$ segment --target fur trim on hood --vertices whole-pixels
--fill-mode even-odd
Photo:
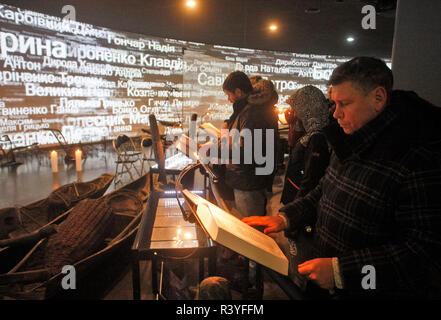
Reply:
[[[258,79],[253,86],[253,91],[248,98],[248,102],[253,105],[262,105],[271,102],[273,105],[277,103],[278,95],[272,82],[272,81],[264,79]]]

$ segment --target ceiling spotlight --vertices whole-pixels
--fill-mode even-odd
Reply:
[[[346,41],[350,43],[355,41],[355,38],[351,36],[350,36],[346,38]]]
[[[188,0],[187,2],[186,0],[186,6],[190,8],[194,8],[196,5],[197,4],[196,1],[192,0]]]
[[[278,28],[279,27],[275,24],[271,24],[269,27],[269,30],[272,31],[276,31]]]

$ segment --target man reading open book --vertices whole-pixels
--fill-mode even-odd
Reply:
[[[342,64],[333,71],[329,83],[332,87],[331,98],[335,103],[334,117],[339,121],[324,129],[333,151],[328,169],[316,188],[303,197],[295,200],[281,209],[279,216],[249,217],[242,220],[251,225],[265,225],[265,233],[289,229],[294,230],[310,225],[315,227],[314,242],[316,257],[298,266],[298,271],[320,287],[327,290],[333,290],[341,298],[439,298],[441,294],[440,272],[441,268],[441,196],[441,132],[438,127],[441,120],[441,110],[422,99],[412,92],[392,90],[393,78],[391,70],[379,58],[359,57]]]
[[[225,169],[224,181],[234,192],[234,206],[242,217],[253,215],[265,215],[266,199],[266,191],[272,180],[276,160],[277,118],[275,112],[271,117],[269,113],[274,103],[274,87],[270,81],[266,80],[258,81],[253,88],[247,75],[239,70],[229,74],[223,84],[223,89],[228,98],[229,102],[233,103],[233,115],[226,121],[220,137],[220,151],[221,155],[225,154],[223,148],[227,148],[228,159],[221,159],[226,162]],[[259,152],[265,154],[264,160],[267,162],[262,164],[258,158]],[[267,144],[267,135],[274,138]],[[235,154],[239,155],[239,159],[234,158]]]

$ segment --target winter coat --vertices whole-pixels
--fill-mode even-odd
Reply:
[[[252,155],[252,164],[245,164],[244,159],[244,148],[241,144],[241,160],[239,164],[228,163],[225,168],[225,181],[228,186],[234,189],[245,190],[258,190],[266,188],[272,183],[272,178],[277,165],[277,140],[278,134],[277,119],[277,115],[274,110],[275,96],[275,92],[273,84],[268,80],[261,80],[253,86],[253,91],[248,97],[248,104],[244,107],[233,121],[228,123],[228,130],[237,129],[239,132],[244,129],[250,129],[254,140],[255,133],[254,129],[262,129],[262,146],[263,154],[270,150],[266,145],[266,140],[267,130],[272,130],[273,139],[271,149],[274,151],[272,155],[274,164],[272,172],[267,175],[262,175],[256,174],[256,168],[261,167],[265,167],[265,164],[257,164],[254,155]],[[255,147],[253,142],[253,154]]]
[[[304,133],[291,151],[286,173],[284,187],[282,194],[281,203],[286,204],[292,201],[297,197],[305,195],[316,186],[323,175],[329,163],[330,151],[325,137],[323,133],[323,128],[327,126],[329,122],[328,104],[324,95],[319,89],[313,86],[305,86],[294,93],[287,101],[296,113],[295,122],[304,129]]]
[[[324,130],[333,150],[329,167],[317,187],[305,196],[294,201],[281,209],[288,216],[290,227],[296,229],[312,224],[315,228],[314,247],[317,258],[337,257],[344,288],[340,294],[346,297],[424,297],[439,294],[441,265],[441,133],[439,125],[441,121],[441,109],[432,105],[412,92],[394,91],[391,96],[390,103],[378,116],[351,135],[347,135],[335,124]],[[375,290],[364,290],[362,284],[364,266],[373,266],[375,270]]]

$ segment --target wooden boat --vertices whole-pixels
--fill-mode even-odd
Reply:
[[[99,177],[90,181],[84,182],[76,182],[64,185],[51,192],[47,198],[43,199],[21,207],[9,207],[0,209],[0,239],[4,239],[9,237],[13,238],[36,230],[67,210],[73,207],[80,201],[87,198],[95,199],[100,197],[106,192],[114,178],[114,174],[106,173]]]
[[[90,273],[98,270],[100,274],[104,269],[115,264],[113,256],[122,248],[130,246],[136,233],[142,215],[144,211],[149,192],[148,174],[98,199],[85,199],[52,221],[42,228],[53,226],[57,229],[57,233],[46,238],[39,240],[9,272],[0,274],[0,297],[18,299],[46,299],[67,296],[71,293],[75,295],[79,290],[63,290],[63,279],[66,275],[63,271],[60,264],[54,263],[44,264],[52,251],[52,257],[63,260],[62,263],[73,267],[75,271],[76,287],[80,289]],[[81,257],[77,254],[83,249],[79,249],[84,243],[86,239],[93,238],[94,246],[90,245]],[[10,247],[0,251],[0,261],[8,257],[8,250],[24,249],[20,247]],[[94,210],[80,212],[79,207],[87,208],[86,203],[92,203]],[[88,217],[75,226],[80,215]],[[103,229],[104,233],[95,238],[97,229]],[[57,247],[64,247],[69,252],[57,251]],[[98,210],[106,213],[96,218]],[[77,242],[71,243],[72,238]],[[86,228],[93,229],[87,232]],[[73,235],[71,230],[76,230]],[[113,261],[108,261],[111,256]],[[43,261],[43,265],[39,264]]]

